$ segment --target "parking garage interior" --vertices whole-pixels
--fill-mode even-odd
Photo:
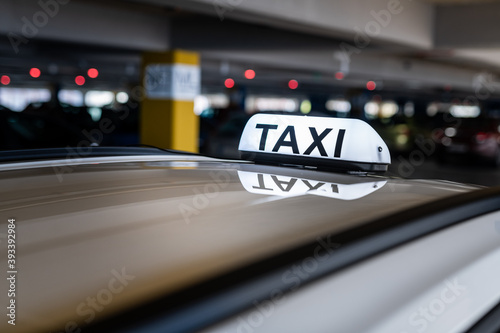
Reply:
[[[20,1],[8,0],[0,2],[0,150],[12,150],[57,147],[127,146],[143,145],[183,150],[221,158],[238,158],[238,141],[245,124],[252,114],[263,112],[362,119],[372,125],[386,141],[392,154],[391,176],[407,178],[435,178],[486,185],[500,184],[500,81],[500,40],[495,32],[499,29],[500,1],[420,0],[289,1],[283,0],[116,0],[108,1],[58,0]],[[166,67],[183,69],[185,75],[176,84],[191,93],[154,91],[147,84]]]

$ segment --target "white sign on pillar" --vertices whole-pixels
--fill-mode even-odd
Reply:
[[[195,65],[181,64],[151,64],[146,66],[144,78],[144,86],[147,98],[154,99],[164,99],[183,100],[192,101],[200,92],[201,78],[200,67]]]

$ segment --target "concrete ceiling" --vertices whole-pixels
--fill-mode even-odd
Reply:
[[[452,0],[416,1],[357,0],[349,1],[314,0],[304,1],[272,0],[235,1],[219,0],[134,0],[159,5],[165,5],[218,18],[219,24],[208,29],[216,38],[207,38],[198,24],[192,24],[195,33],[189,33],[189,27],[183,26],[187,38],[183,40],[196,40],[197,33],[213,43],[208,49],[215,55],[219,44],[219,57],[243,61],[247,58],[276,64],[293,62],[295,66],[304,69],[323,66],[331,71],[346,70],[345,61],[332,64],[333,60],[311,61],[306,59],[327,59],[332,53],[334,59],[342,59],[337,55],[350,53],[348,71],[365,79],[377,79],[393,85],[419,87],[439,87],[450,86],[470,92],[476,90],[474,77],[489,72],[493,81],[500,72],[500,57],[496,57],[500,50],[500,39],[497,34],[500,29],[500,1],[466,1]],[[309,47],[299,44],[293,52],[285,46],[282,53],[275,51],[275,57],[272,61],[268,47],[256,47],[252,50],[233,49],[223,42],[225,35],[232,35],[229,20],[254,23],[287,31],[306,33],[318,37],[330,38],[332,47],[316,49],[306,56]],[[243,41],[246,34],[240,31],[239,35]],[[259,45],[258,38],[249,38]],[[290,59],[302,57],[302,62]],[[274,45],[281,45],[277,40]]]
[[[341,88],[363,87],[366,80],[375,80],[386,89],[415,90],[452,88],[462,92],[475,92],[476,76],[488,73],[493,86],[497,87],[496,76],[500,74],[500,40],[496,32],[500,30],[500,1],[434,0],[430,1],[342,0],[120,0],[101,1],[91,0],[74,0],[48,12],[35,0],[5,0],[0,3],[0,71],[12,75],[23,84],[34,84],[27,80],[26,69],[36,64],[54,73],[45,80],[57,80],[68,86],[74,86],[72,78],[90,66],[100,68],[103,75],[88,86],[118,88],[137,84],[141,52],[145,50],[166,50],[170,48],[184,48],[202,52],[203,81],[209,89],[220,87],[225,75],[240,77],[242,69],[252,66],[261,74],[247,84],[270,89],[293,77],[298,78],[312,87]],[[48,20],[27,37],[28,23],[40,18],[44,11]],[[341,81],[333,79],[337,71],[344,71],[347,77]],[[39,79],[38,84],[48,83]]]

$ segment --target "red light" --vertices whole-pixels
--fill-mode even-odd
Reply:
[[[293,79],[289,81],[288,84],[289,88],[293,90],[298,88],[298,82],[297,80],[293,80]]]
[[[344,79],[344,73],[342,72],[336,72],[335,74],[335,78],[338,80],[340,80]]]
[[[11,81],[9,76],[5,75],[3,75],[2,77],[1,75],[0,82],[2,85],[6,85],[10,84],[10,80]]]
[[[80,75],[75,78],[75,83],[80,86],[84,85],[85,83],[85,78],[82,76]]]
[[[247,69],[245,72],[245,78],[250,80],[255,78],[255,71],[251,69]]]
[[[37,78],[40,77],[41,73],[41,71],[37,68],[31,68],[29,74],[30,72],[30,74],[33,78]]]
[[[225,87],[229,89],[234,87],[235,83],[233,79],[229,78],[228,77],[225,81]]]
[[[90,68],[87,72],[88,76],[91,78],[97,78],[99,74],[98,70],[94,68]]]
[[[488,133],[480,132],[476,134],[476,140],[478,143],[482,143],[489,137]]]
[[[375,90],[376,87],[376,83],[373,81],[368,81],[366,85],[366,88],[371,91]]]

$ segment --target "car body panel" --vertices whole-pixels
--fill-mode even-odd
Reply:
[[[414,181],[362,175],[337,174],[303,169],[268,166],[179,155],[153,158],[144,157],[102,158],[82,159],[69,165],[65,160],[42,161],[36,167],[11,169],[5,163],[0,174],[0,209],[3,217],[0,225],[5,230],[8,218],[16,218],[19,271],[18,279],[19,331],[47,330],[88,323],[116,312],[233,270],[308,242],[322,235],[340,232],[396,212],[457,194],[476,190],[480,187],[437,181]],[[313,181],[340,185],[339,189],[366,184],[384,184],[379,188],[343,199],[303,192],[291,196],[258,194],[247,191],[237,172],[253,174],[258,181],[258,175],[275,176],[285,190],[294,178],[297,185],[306,180],[313,186]],[[93,309],[89,304],[89,298],[98,297],[112,296],[101,309]],[[130,276],[119,288],[114,284]],[[0,264],[6,266],[6,257],[1,257]],[[109,294],[111,287],[121,292]],[[6,287],[6,280],[0,283],[1,288]],[[66,166],[62,175],[56,172]]]
[[[392,251],[381,254],[361,265],[355,265],[336,274],[324,278],[287,294],[275,292],[265,301],[255,303],[249,310],[204,331],[204,333],[235,332],[248,332],[263,333],[283,331],[288,332],[305,332],[314,327],[314,332],[370,332],[375,333],[398,332],[414,333],[419,332],[439,333],[444,332],[463,332],[468,329],[500,301],[500,241],[500,212],[494,212],[446,229],[404,245]],[[316,257],[312,254],[297,265],[303,269],[291,270],[284,277],[293,288],[301,283],[303,274],[309,274],[328,258]]]

